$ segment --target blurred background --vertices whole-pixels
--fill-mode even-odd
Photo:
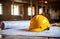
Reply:
[[[41,14],[47,17],[51,23],[58,22],[60,22],[60,0],[0,0],[0,21],[4,21],[13,20],[32,20],[30,19],[36,15]]]

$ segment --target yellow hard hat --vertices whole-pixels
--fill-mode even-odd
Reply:
[[[50,27],[50,25],[49,21],[45,16],[41,15],[38,15],[34,16],[31,20],[29,30],[29,31],[34,32],[40,32]]]

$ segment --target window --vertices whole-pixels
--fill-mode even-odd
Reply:
[[[19,13],[19,6],[17,5],[11,5],[11,15],[17,15],[18,17]]]
[[[2,15],[2,4],[0,2],[0,15]]]
[[[39,14],[42,14],[43,12],[43,8],[39,8]]]
[[[28,7],[28,16],[30,16],[34,15],[35,11],[34,12],[34,7],[30,8],[32,7]]]

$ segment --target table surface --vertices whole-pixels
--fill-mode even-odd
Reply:
[[[22,36],[10,35],[3,35],[3,37],[1,38],[0,39],[56,39],[60,39],[60,38],[58,38],[52,37],[54,38],[50,37],[43,37],[39,36],[39,37],[27,36]]]

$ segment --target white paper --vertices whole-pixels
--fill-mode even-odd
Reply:
[[[42,36],[55,37],[60,37],[60,27],[57,27],[53,26],[55,27],[51,27],[49,28],[51,29],[40,32],[29,32],[25,30],[21,30],[20,28],[20,30],[10,29],[0,31],[0,34],[9,35],[17,35],[30,36]]]
[[[29,28],[30,22],[29,20],[25,21],[2,21],[1,24],[4,23],[5,28],[9,28],[20,29],[25,29]]]

